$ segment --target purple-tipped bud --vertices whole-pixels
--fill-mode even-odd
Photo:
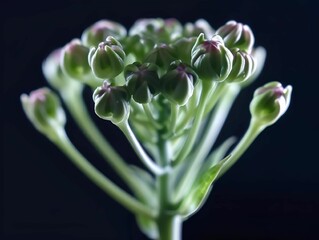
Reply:
[[[106,79],[111,79],[117,76],[123,71],[124,67],[124,61],[126,56],[122,46],[114,37],[108,36],[105,42],[101,42],[97,48],[92,48],[90,51],[88,59],[89,59],[89,63],[92,69],[92,71],[97,78]]]
[[[81,43],[79,39],[75,39],[70,42],[71,43],[66,44],[62,51],[61,60],[60,64],[62,69],[65,74],[71,78],[82,81],[86,81],[89,74],[91,74],[91,70],[88,61],[89,48],[88,48]]]
[[[200,34],[197,39],[193,48],[192,47],[191,62],[193,67],[198,75],[202,80],[209,81],[216,81],[220,82],[226,79],[230,72],[232,67],[233,57],[232,53],[224,46],[224,42],[220,36],[216,35],[210,40],[204,39],[204,34]]]
[[[126,31],[125,27],[118,23],[113,21],[107,20],[100,20],[92,25],[86,29],[84,31],[81,37],[81,39],[84,45],[90,47],[94,47],[98,46],[99,43],[105,41],[105,39],[109,36],[113,36],[114,38],[121,39],[125,37],[126,35]]]
[[[229,21],[223,26],[219,28],[216,32],[216,34],[220,35],[223,39],[225,44],[228,48],[238,48],[243,51],[245,51],[249,54],[251,52],[254,44],[254,36],[249,26],[248,25],[244,25],[235,21]]]
[[[232,69],[226,80],[228,82],[242,82],[246,80],[254,74],[256,68],[256,64],[254,59],[251,55],[244,52],[238,49],[233,49],[232,52],[234,57],[233,62]]]
[[[129,116],[130,110],[129,103],[130,97],[129,93],[126,88],[127,87],[121,86],[112,86],[105,81],[102,86],[96,88],[93,94],[93,99],[95,103],[95,112],[100,118],[111,121],[115,124],[117,124],[127,120]]]
[[[166,74],[163,75],[161,79],[162,89],[162,94],[171,101],[181,106],[186,104],[188,100],[193,94],[194,86],[197,79],[196,73],[188,66],[180,61],[174,61],[170,66]]]
[[[31,92],[30,95],[24,94],[21,95],[21,100],[23,108],[28,118],[34,125],[38,130],[46,134],[50,129],[58,127],[64,127],[66,120],[65,113],[61,105],[61,103],[57,95],[48,88],[41,88]]]
[[[150,63],[146,63],[142,64],[136,62],[127,66],[126,67],[124,73],[125,78],[127,83],[127,87],[130,93],[135,101],[142,104],[147,103],[151,101],[154,95],[158,93],[160,89],[160,83],[157,71],[158,70],[156,65]]]
[[[289,106],[292,92],[292,87],[288,86],[284,89],[280,82],[270,82],[259,88],[255,90],[253,99],[250,104],[250,111],[253,119],[259,123],[264,126],[268,126],[276,122],[286,111]]]

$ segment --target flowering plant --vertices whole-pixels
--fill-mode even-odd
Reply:
[[[55,91],[45,87],[32,91],[29,95],[21,94],[21,100],[25,113],[34,126],[68,156],[71,161],[91,180],[110,196],[135,215],[140,228],[150,239],[172,240],[181,239],[181,227],[183,222],[201,208],[210,192],[214,183],[233,166],[255,139],[264,129],[277,121],[286,111],[289,105],[292,90],[291,86],[284,87],[278,82],[270,82],[257,89],[250,104],[251,119],[247,131],[238,143],[233,147],[235,140],[231,137],[215,148],[214,145],[233,103],[240,91],[253,82],[261,71],[265,58],[265,50],[261,47],[254,47],[254,35],[249,27],[235,21],[229,21],[215,31],[205,20],[201,19],[193,23],[182,24],[175,19],[154,19],[138,19],[128,31],[120,24],[109,20],[102,20],[85,29],[80,39],[74,39],[63,47],[55,50],[43,61],[43,73],[48,82]],[[66,118],[60,99],[63,101],[70,114],[86,136],[129,188],[130,193],[123,190],[89,162],[71,142],[65,130]],[[97,116],[114,124],[122,131],[143,164],[144,168],[129,164],[112,147],[91,119],[82,94],[84,87],[91,88],[94,104],[94,110]]]

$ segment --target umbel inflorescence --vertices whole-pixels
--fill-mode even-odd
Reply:
[[[292,89],[290,85],[284,88],[279,82],[270,82],[256,90],[250,105],[251,119],[247,131],[238,143],[231,137],[215,148],[215,142],[238,93],[256,79],[262,68],[265,58],[265,50],[261,47],[254,47],[254,35],[249,27],[235,21],[229,21],[215,31],[205,20],[201,19],[193,23],[182,24],[175,19],[138,19],[128,31],[121,24],[108,20],[102,20],[85,29],[80,39],[74,39],[61,48],[54,50],[43,62],[43,73],[49,84],[55,91],[45,87],[21,96],[22,105],[27,116],[37,129],[47,137],[63,151],[83,173],[104,191],[135,215],[140,229],[150,238],[165,240],[181,239],[181,224],[202,206],[210,191],[214,182],[222,176],[242,155],[261,131],[278,120],[288,108]],[[91,164],[70,141],[65,130],[66,116],[61,104],[61,99],[79,127],[94,146],[132,191],[126,192],[120,188]],[[86,87],[91,89],[95,112],[97,116],[113,123],[122,131],[143,164],[144,168],[128,164],[111,146],[106,139],[112,140],[111,136],[103,136],[90,117],[81,91]]]

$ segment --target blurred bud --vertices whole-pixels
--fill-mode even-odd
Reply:
[[[250,77],[251,77],[254,72],[256,68],[256,64],[254,59],[251,55],[244,52],[238,49],[233,49],[232,52],[234,57],[233,60],[232,69],[226,80],[228,82],[242,82],[246,80]]]
[[[173,18],[167,18],[169,19],[164,19],[164,24],[163,29],[160,30],[163,31],[166,33],[168,41],[174,41],[179,38],[182,37],[183,28],[181,24],[177,19]]]
[[[46,59],[44,61],[42,65],[42,70],[45,77],[51,86],[52,86],[56,89],[62,89],[66,87],[69,83],[69,80],[68,82],[65,75],[64,75],[60,66],[60,61],[62,50],[62,48],[59,48],[50,53]]]
[[[170,63],[174,61],[175,59],[174,54],[175,56],[173,49],[169,46],[165,44],[158,44],[160,45],[156,45],[153,50],[149,53],[145,60],[145,62],[153,63],[160,67],[161,68],[166,70],[169,67]]]
[[[189,64],[191,64],[191,51],[196,41],[196,37],[192,37],[186,38],[185,37],[176,41],[171,45],[175,55],[178,56],[178,60],[179,59],[183,62]]]
[[[268,126],[276,122],[286,111],[289,106],[292,92],[292,87],[288,86],[285,88],[282,87],[281,83],[277,82],[270,82],[259,88],[255,90],[253,99],[250,104],[250,111],[253,119],[259,123],[264,126]]]
[[[105,42],[101,42],[97,48],[91,48],[89,55],[89,62],[91,67],[94,74],[97,78],[106,79],[110,79],[115,77],[123,71],[124,67],[125,53],[123,50],[122,46],[116,39],[111,36],[108,36]]]
[[[170,66],[166,74],[162,76],[161,80],[162,88],[162,94],[171,101],[179,105],[185,105],[190,97],[193,95],[194,85],[197,79],[196,73],[188,66],[184,64],[180,61],[174,61]]]
[[[88,61],[89,48],[81,44],[80,40],[76,39],[75,39],[70,42],[71,43],[66,44],[62,51],[61,60],[61,67],[64,73],[68,76],[74,79],[82,81],[82,82],[87,80],[87,76],[91,73],[91,70]]]
[[[84,31],[81,37],[81,39],[84,45],[90,47],[94,47],[98,46],[99,43],[105,41],[105,39],[109,36],[113,36],[114,38],[121,39],[125,37],[126,35],[126,31],[125,27],[118,23],[113,21],[107,20],[100,20],[92,25],[86,29]]]
[[[208,39],[212,38],[214,34],[214,30],[211,26],[206,20],[202,19],[198,19],[195,23],[186,23],[184,27],[184,31],[183,35],[186,37],[196,37],[200,34],[203,33],[206,38]]]
[[[240,83],[240,85],[242,88],[247,86],[249,85],[257,79],[261,72],[263,68],[267,54],[265,48],[261,47],[258,47],[253,49],[251,55],[255,62],[255,69],[252,75],[246,80]]]
[[[34,125],[39,131],[46,133],[50,130],[54,129],[57,127],[64,127],[66,120],[65,113],[61,105],[61,103],[57,95],[48,88],[41,88],[31,92],[29,96],[26,94],[22,94],[20,99],[22,103],[23,108],[28,118]]]
[[[129,54],[129,53],[133,54],[138,61],[143,61],[146,55],[154,46],[154,42],[149,39],[143,38],[139,35],[132,35],[134,36],[129,36],[125,39],[123,47],[126,53]]]
[[[210,40],[206,40],[204,37],[204,34],[200,34],[197,39],[193,48],[192,47],[191,61],[192,65],[199,77],[203,80],[214,81],[218,81],[220,82],[226,79],[230,72],[232,67],[233,56],[231,52],[224,45],[223,41],[220,36],[216,35]]]
[[[129,116],[130,111],[129,106],[129,102],[130,96],[125,86],[112,86],[107,83],[107,81],[104,81],[103,85],[97,88],[96,89],[93,94],[93,99],[95,103],[95,112],[100,118],[111,121],[115,124],[117,124],[127,120]]]
[[[157,66],[151,63],[147,63],[141,64],[136,62],[127,66],[126,67],[124,73],[125,78],[127,82],[127,86],[128,90],[133,97],[135,101],[142,104],[147,103],[151,101],[154,95],[155,95],[159,92],[160,84],[159,78],[157,72]]]
[[[156,43],[165,43],[167,44],[173,41],[182,36],[182,32],[183,30],[182,26],[179,21],[173,18],[166,19],[156,18],[143,18],[145,19],[140,19],[135,22],[131,28],[129,32],[130,36],[136,35],[140,35],[144,39],[152,39]]]
[[[254,36],[249,26],[248,25],[244,25],[235,21],[229,21],[223,26],[219,28],[216,32],[216,34],[220,35],[223,39],[226,47],[231,48],[239,48],[239,49],[247,52],[250,53],[253,47],[254,43]]]

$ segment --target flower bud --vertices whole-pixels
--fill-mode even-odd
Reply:
[[[89,74],[91,74],[91,70],[88,61],[89,48],[88,48],[81,44],[80,40],[76,39],[74,39],[63,48],[61,58],[61,67],[64,73],[68,76],[74,79],[82,81],[86,81]]]
[[[246,80],[240,83],[241,88],[248,86],[257,79],[261,72],[264,66],[265,61],[267,53],[266,52],[265,48],[264,48],[260,46],[258,47],[253,49],[250,55],[251,55],[254,60],[255,64],[255,70],[254,70],[252,75]]]
[[[206,20],[202,19],[198,19],[194,24],[192,23],[186,23],[184,27],[184,30],[183,35],[186,37],[196,37],[200,34],[203,33],[205,37],[209,39],[213,37],[214,33],[214,30]]]
[[[232,69],[226,80],[228,82],[242,82],[246,80],[250,77],[251,77],[254,72],[256,68],[255,63],[255,61],[252,55],[246,53],[238,49],[233,49],[232,52],[234,57],[233,60]]]
[[[174,52],[178,58],[179,59],[183,62],[189,64],[191,64],[191,51],[196,41],[196,37],[192,37],[186,38],[185,37],[176,41],[172,44],[171,45]]]
[[[142,64],[136,62],[127,66],[126,67],[124,73],[125,78],[127,82],[127,86],[128,90],[133,97],[135,101],[142,104],[147,103],[151,101],[153,96],[159,92],[160,84],[159,78],[157,73],[157,69],[156,65],[150,63],[146,63]]]
[[[107,83],[107,81],[104,81],[103,85],[97,88],[96,89],[93,94],[93,99],[95,103],[95,112],[100,118],[111,121],[115,124],[117,124],[128,119],[130,111],[129,106],[129,102],[130,96],[125,86],[112,86]]]
[[[154,43],[152,40],[145,38],[143,38],[139,35],[135,35],[126,37],[124,42],[123,47],[127,55],[131,53],[132,54],[133,54],[138,61],[143,61],[147,53],[154,47]]]
[[[185,105],[190,97],[193,95],[194,85],[197,79],[196,73],[188,66],[180,61],[174,61],[170,66],[166,74],[162,76],[161,80],[162,86],[162,94],[171,101],[179,105]]]
[[[42,70],[45,77],[51,86],[52,86],[57,89],[61,89],[65,87],[68,83],[70,81],[67,81],[65,75],[64,75],[60,66],[60,61],[62,50],[62,48],[59,48],[50,53],[43,63],[42,66]]]
[[[161,68],[166,70],[169,66],[171,62],[172,62],[177,59],[173,56],[175,55],[173,49],[169,46],[165,44],[158,44],[160,45],[156,45],[153,50],[149,53],[145,60],[145,62],[154,63]]]
[[[125,37],[126,35],[126,31],[125,27],[118,23],[113,21],[107,20],[100,20],[92,25],[86,29],[84,31],[81,37],[81,39],[84,45],[90,47],[94,47],[98,46],[99,43],[105,41],[105,39],[109,36],[113,36],[114,38],[121,39]]]
[[[136,21],[129,31],[129,35],[139,35],[145,39],[150,39],[157,43],[165,43],[167,44],[173,41],[182,36],[182,32],[183,30],[182,26],[179,21],[173,18],[166,19],[156,18],[143,18],[145,19],[140,19]]]
[[[48,88],[41,88],[31,92],[29,96],[26,94],[21,94],[21,100],[23,108],[27,116],[37,129],[42,132],[46,132],[51,129],[58,127],[56,126],[64,127],[66,120],[65,113],[61,105],[61,103],[57,95]]]
[[[91,67],[94,74],[97,78],[106,79],[110,79],[115,77],[122,72],[124,68],[125,53],[121,45],[114,37],[108,36],[105,42],[101,42],[97,48],[91,48],[89,55],[89,62]]]
[[[291,97],[292,87],[288,86],[284,89],[279,82],[270,82],[259,88],[255,90],[253,99],[250,104],[250,111],[253,119],[262,125],[268,126],[276,122],[286,111],[289,106]]]
[[[230,72],[232,67],[233,56],[231,52],[224,45],[223,41],[220,36],[216,35],[210,40],[206,40],[204,37],[204,34],[200,34],[197,39],[191,53],[191,63],[199,77],[203,80],[212,81],[216,81],[220,82],[226,79]]]
[[[216,34],[220,35],[223,39],[226,47],[231,48],[239,48],[239,49],[247,52],[250,53],[254,44],[254,36],[249,26],[248,25],[244,25],[235,21],[229,21],[223,26],[219,28],[216,32]]]

